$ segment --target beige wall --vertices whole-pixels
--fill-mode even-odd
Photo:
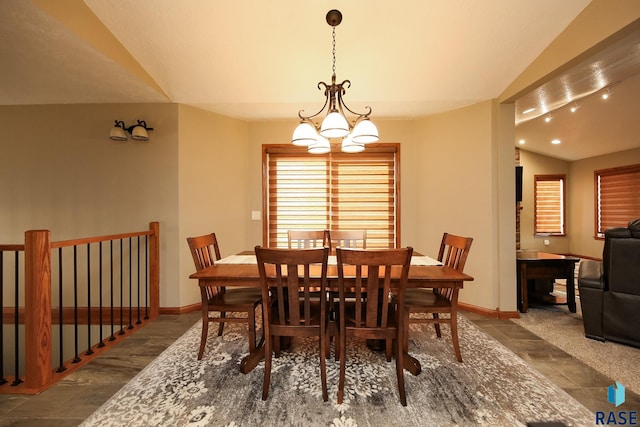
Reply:
[[[196,281],[187,277],[194,271],[194,264],[185,237],[201,235],[215,231],[223,257],[248,248],[246,241],[250,215],[248,197],[249,164],[248,159],[248,126],[246,122],[230,118],[181,104],[178,109],[178,117],[179,125],[177,166],[179,170],[178,201],[179,213],[177,246],[179,254],[180,273],[176,288],[180,290],[179,298],[170,300],[163,306],[182,307],[201,301]]]
[[[520,163],[523,167],[523,199],[521,204],[520,229],[521,249],[545,251],[555,253],[569,253],[571,235],[567,229],[567,236],[551,236],[543,237],[535,236],[534,221],[534,175],[564,174],[566,178],[566,193],[567,211],[566,215],[567,227],[570,223],[569,211],[572,205],[572,194],[571,189],[574,184],[574,180],[569,174],[569,162],[534,153],[520,149]],[[544,240],[549,240],[549,246],[544,245]]]
[[[571,163],[569,168],[571,179],[571,185],[569,192],[571,203],[569,211],[570,215],[568,229],[571,235],[570,248],[571,253],[598,258],[602,258],[603,241],[594,238],[594,171],[596,170],[636,164],[640,164],[640,148],[595,157],[577,161]]]
[[[513,167],[513,129],[500,124],[500,114],[496,102],[489,101],[446,113],[432,116],[418,121],[419,162],[414,179],[418,179],[417,206],[418,233],[417,248],[435,256],[443,232],[473,237],[474,240],[465,271],[476,279],[466,286],[460,297],[463,303],[490,309],[511,310],[515,308],[515,299],[501,302],[501,292],[509,292],[514,284],[515,268],[504,264],[505,277],[501,276],[500,267],[502,249],[499,230],[502,230],[510,249],[513,264],[515,264],[515,221],[513,217],[513,204],[508,204],[511,213],[505,223],[500,223],[500,211],[505,209],[499,202],[499,195],[503,188],[499,184],[502,178],[505,188],[513,189],[514,182],[513,173],[503,178],[504,172],[500,162],[506,151]],[[500,139],[500,131],[507,134],[505,139]],[[511,123],[513,123],[513,111],[511,110]]]
[[[178,266],[173,260],[177,259],[178,182],[177,153],[177,104],[104,104],[100,105],[61,105],[0,107],[0,127],[3,131],[0,147],[0,243],[24,243],[24,231],[32,229],[47,229],[51,231],[53,241],[142,230],[148,229],[149,221],[159,221],[161,233],[161,305],[166,306],[177,299]],[[121,142],[108,140],[109,131],[116,119],[132,124],[138,119],[145,120],[153,129],[148,142]]]

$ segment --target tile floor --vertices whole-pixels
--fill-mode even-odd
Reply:
[[[78,425],[146,365],[198,320],[200,312],[176,316],[164,315],[92,361],[37,396],[15,395],[0,395],[0,427],[9,426],[54,426],[61,427]],[[464,313],[468,318],[592,411],[631,410],[640,410],[640,396],[627,390],[625,403],[616,409],[606,401],[606,389],[613,381],[511,321],[487,318],[473,313]]]

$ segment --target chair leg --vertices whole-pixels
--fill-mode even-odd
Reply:
[[[442,335],[441,334],[440,324],[436,322],[435,324],[434,322],[434,327],[438,338],[441,338]],[[438,318],[439,320],[439,314],[437,313],[433,313],[433,318],[437,320]]]
[[[328,401],[327,379],[326,368],[326,357],[324,352],[327,347],[328,349],[327,342],[326,344],[328,335],[325,331],[325,333],[320,335],[319,352],[320,365],[322,390],[323,401]]]
[[[262,400],[267,400],[270,386],[270,379],[272,360],[272,341],[274,337],[266,336],[264,348],[264,356],[265,360],[264,369],[263,385]]]
[[[255,314],[255,309],[254,309],[247,312],[248,322],[249,344],[249,349],[252,354],[256,347],[256,333]]]
[[[343,330],[340,336],[340,348],[339,361],[340,365],[338,390],[337,401],[338,404],[342,404],[344,395],[345,376],[346,366],[346,338]]]
[[[401,335],[404,335],[404,331],[399,331],[398,339],[394,340],[395,344],[396,364],[397,378],[400,401],[403,406],[407,406],[405,385],[404,378],[404,353],[402,349],[403,345],[400,338]]]
[[[201,339],[200,346],[197,359],[200,360],[202,359],[204,351],[206,344],[208,332],[208,326],[209,322],[208,318],[208,314],[204,313],[203,312]]]
[[[219,322],[218,335],[218,336],[222,336],[225,323],[223,322]],[[221,318],[225,318],[226,316],[226,312],[221,312],[220,315]]]
[[[451,314],[451,320],[450,325],[454,350],[458,362],[462,362],[462,358],[460,349],[459,344],[457,329],[457,315],[454,311]]]

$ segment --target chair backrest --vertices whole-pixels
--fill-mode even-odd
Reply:
[[[328,235],[327,230],[288,230],[288,249],[295,249],[321,248],[325,246],[329,246]]]
[[[402,304],[404,292],[407,282],[413,248],[408,248],[363,250],[337,248],[338,282],[341,307],[343,305],[349,291],[349,298],[353,297],[355,308],[354,327],[359,328],[369,328],[374,329],[387,327],[390,319],[388,319],[392,281],[398,280],[397,290],[395,290],[400,305]]]
[[[215,233],[211,233],[206,235],[194,237],[188,237],[187,241],[192,255],[196,270],[199,271],[214,264],[215,261],[221,259],[221,255]]]
[[[445,265],[451,267],[461,272],[463,272],[471,245],[474,238],[458,236],[444,232],[437,259]]]
[[[358,249],[366,249],[366,230],[334,230],[328,232],[329,236],[330,246],[333,252],[337,247]]]
[[[282,325],[301,326],[310,325],[313,319],[311,307],[312,299],[317,300],[320,294],[321,312],[325,310],[326,298],[321,297],[326,293],[327,264],[329,248],[325,247],[317,249],[270,249],[256,246],[255,250],[263,293],[263,301],[275,299],[277,306],[278,323]],[[319,264],[321,269],[320,280],[318,281],[317,271],[312,275],[311,264]],[[265,314],[265,324],[271,323],[271,313],[269,309]]]

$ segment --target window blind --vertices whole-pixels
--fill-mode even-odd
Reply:
[[[269,247],[287,247],[287,230],[292,229],[367,230],[367,248],[393,248],[397,243],[398,182],[396,178],[398,167],[397,144],[385,144],[372,150],[369,145],[364,153],[350,154],[338,152],[324,155],[314,155],[287,147],[275,146],[265,146],[265,181],[268,228],[266,232]]]
[[[564,183],[565,179],[564,175],[534,175],[535,195],[534,205],[535,227],[535,234],[552,235],[565,235],[564,206]]]
[[[626,227],[629,221],[640,217],[640,165],[595,171],[596,193],[596,236],[603,237],[605,229],[616,227]]]

